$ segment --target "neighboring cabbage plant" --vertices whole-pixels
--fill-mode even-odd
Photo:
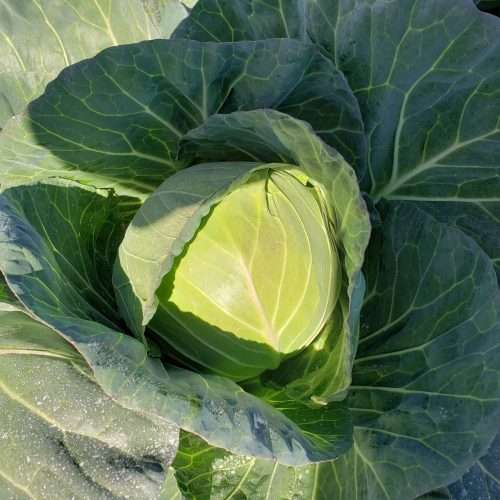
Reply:
[[[6,0],[0,4],[0,312],[0,498],[101,499],[410,500],[421,497],[472,500],[499,497],[500,335],[500,22],[492,13],[498,1],[446,0],[123,0]]]

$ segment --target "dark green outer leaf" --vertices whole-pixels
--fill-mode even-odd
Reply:
[[[500,435],[497,435],[489,449],[487,454],[471,467],[460,480],[448,487],[451,500],[494,500],[500,497]]]
[[[474,239],[478,242],[486,253],[490,256],[496,271],[499,283],[500,283],[500,202],[485,202],[481,200],[473,202],[422,202],[418,202],[418,206],[422,208],[439,220],[448,224],[455,226]]]
[[[331,459],[350,446],[350,421],[344,414],[340,414],[333,408],[322,409],[317,428],[314,434],[310,432],[312,420],[309,407],[301,411],[300,404],[295,404],[296,424],[267,404],[245,392],[237,385],[223,378],[203,376],[181,369],[169,368],[168,373],[158,359],[148,358],[144,346],[135,339],[99,322],[99,313],[86,298],[87,290],[77,288],[74,274],[65,271],[58,261],[57,251],[69,251],[64,247],[65,237],[78,227],[80,244],[84,249],[94,238],[92,225],[80,225],[83,219],[74,216],[68,203],[59,203],[58,189],[66,190],[78,202],[78,187],[56,186],[26,186],[13,188],[0,196],[0,270],[4,273],[9,285],[27,309],[48,324],[76,347],[90,365],[97,381],[107,394],[124,407],[160,418],[164,425],[175,430],[177,424],[204,437],[209,442],[238,454],[274,458],[293,465]],[[46,225],[51,214],[48,205],[56,203],[63,216],[50,243],[45,234],[39,234],[34,228]],[[35,211],[25,211],[24,203],[32,196],[19,196],[19,190],[26,191],[45,189],[48,195],[45,203],[39,198]],[[94,198],[101,198],[100,202],[88,198],[89,189],[80,189],[80,196],[92,206],[108,203],[99,190],[94,193]],[[332,429],[338,429],[339,438],[331,443]]]
[[[370,160],[373,191],[377,197],[417,201],[443,221],[452,222],[475,238],[493,260],[498,269],[499,247],[495,236],[499,234],[500,178],[500,94],[496,91],[500,84],[500,25],[497,19],[478,13],[469,2],[412,2],[387,3],[385,9],[360,9],[352,14],[346,13],[339,17],[339,26],[349,25],[349,31],[337,33],[339,62],[359,100],[370,138]],[[368,43],[358,42],[355,51],[347,45],[351,37],[366,30],[369,25],[371,32],[371,44],[379,49],[368,55]],[[419,63],[409,66],[405,62],[421,49]],[[386,19],[397,20],[388,34],[384,27]],[[321,25],[315,35],[321,43],[328,43],[320,36]],[[371,67],[368,81],[366,67]]]
[[[270,38],[294,38],[308,40],[306,11],[307,3],[303,0],[269,0],[265,1],[257,0],[200,0],[187,19],[177,27],[173,34],[173,38],[180,38],[204,41],[222,42],[248,40],[256,40]]]
[[[223,41],[282,36],[285,25],[289,27],[287,36],[304,39],[304,29],[309,39],[318,44],[344,73],[360,104],[368,140],[368,167],[373,196],[429,203],[439,202],[440,218],[454,221],[469,234],[471,225],[476,224],[485,230],[476,238],[493,260],[500,259],[499,247],[489,228],[495,227],[494,234],[498,234],[500,190],[500,24],[497,18],[480,12],[470,0],[443,0],[430,2],[426,0],[308,0],[286,3],[274,0],[263,3],[258,0],[201,0],[189,17],[173,35],[202,40],[216,38]],[[306,27],[299,29],[297,21],[306,18]],[[472,213],[472,217],[455,217],[460,212]],[[228,24],[237,29],[228,30]]]
[[[458,475],[486,451],[494,431],[500,408],[500,378],[498,373],[500,350],[500,295],[491,264],[486,256],[473,241],[457,230],[437,222],[412,204],[392,204],[383,210],[383,230],[376,237],[367,256],[367,294],[361,320],[361,337],[353,374],[353,383],[348,402],[355,415],[355,449],[365,490],[374,492],[370,498],[394,498],[399,487],[399,498],[412,498],[433,487],[442,486]],[[342,459],[335,465],[340,475]]]
[[[2,453],[0,464],[0,498],[5,499],[55,499],[80,498],[85,500],[130,498],[139,500],[158,498],[165,477],[164,468],[175,452],[177,444],[177,433],[160,421],[124,409],[109,398],[94,381],[83,359],[59,334],[32,319],[22,312],[0,310],[0,442]]]
[[[12,188],[4,193],[18,213],[29,219],[34,230],[43,237],[44,243],[54,255],[54,265],[66,278],[66,288],[59,291],[60,296],[71,302],[75,308],[80,307],[92,318],[110,326],[120,324],[111,283],[111,270],[109,264],[113,259],[124,234],[128,217],[124,212],[128,200],[114,197],[108,191],[86,188],[74,182],[52,181],[52,184],[41,184]],[[50,289],[55,294],[57,289]]]
[[[353,371],[353,387],[346,401],[354,413],[355,441],[352,450],[335,461],[292,469],[261,460],[230,456],[222,450],[215,450],[191,436],[183,436],[175,465],[179,482],[185,495],[198,499],[226,498],[231,494],[236,498],[269,499],[274,498],[324,500],[411,500],[431,489],[441,487],[457,478],[485,453],[496,429],[500,410],[500,300],[495,275],[487,257],[472,240],[459,231],[438,222],[411,204],[392,203],[384,206],[382,228],[376,231],[368,252],[366,272],[368,291],[362,314],[360,349]],[[494,451],[487,469],[497,475]],[[445,494],[433,498],[448,498]]]
[[[373,181],[372,190],[377,196],[468,197],[477,195],[481,198],[495,192],[496,172],[490,156],[499,153],[498,111],[500,99],[491,89],[497,85],[500,60],[498,48],[500,27],[494,18],[479,13],[469,0],[435,2],[431,4],[420,0],[384,1],[372,9],[365,0],[357,0],[353,9],[344,2],[328,2],[320,0],[315,7],[311,6],[311,35],[315,41],[327,49],[346,75],[360,103],[370,140],[370,170]],[[418,63],[409,65],[408,59],[419,53]],[[337,31],[327,28],[336,25]],[[371,37],[364,36],[368,29]]]
[[[0,52],[2,56],[2,70],[0,76],[0,131],[10,117],[21,112],[28,103],[42,93],[46,84],[55,77],[65,67],[87,57],[91,57],[106,47],[169,35],[181,19],[185,17],[186,11],[179,0],[70,0],[4,0],[0,6]]]
[[[107,49],[94,58],[71,66],[49,85],[44,95],[31,103],[25,116],[11,119],[0,136],[0,174],[3,187],[56,176],[69,178],[100,187],[112,187],[119,193],[143,197],[154,190],[166,177],[186,164],[178,159],[178,144],[184,133],[202,124],[211,114],[242,109],[276,108],[297,117],[307,119],[318,132],[357,166],[360,177],[364,175],[365,142],[359,107],[344,78],[328,59],[324,58],[314,46],[291,40],[274,40],[236,44],[204,44],[183,40],[157,40]]]

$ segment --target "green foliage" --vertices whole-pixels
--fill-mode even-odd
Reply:
[[[133,499],[154,498],[158,495],[165,479],[164,465],[176,452],[177,436],[169,431],[168,426],[158,420],[127,410],[114,402],[96,383],[91,372],[77,351],[52,330],[27,316],[24,312],[1,309],[0,314],[0,386],[1,426],[0,443],[4,452],[0,468],[0,497],[5,498],[68,498],[72,497],[114,499],[126,497]]]
[[[498,434],[486,454],[475,464],[464,475],[460,480],[448,487],[449,497],[454,500],[458,499],[497,498],[500,494],[500,474],[499,465],[500,439]]]
[[[290,410],[293,420],[252,395],[242,391],[240,387],[229,380],[217,377],[204,377],[196,373],[174,367],[164,367],[159,360],[148,356],[143,344],[123,332],[122,326],[111,317],[106,317],[98,302],[106,300],[105,289],[99,289],[92,276],[101,278],[110,287],[113,258],[108,261],[107,274],[98,274],[99,261],[109,253],[116,256],[118,239],[99,237],[99,214],[109,221],[113,221],[119,202],[114,203],[109,193],[65,183],[27,185],[6,190],[0,198],[0,226],[3,230],[0,246],[1,268],[11,287],[28,310],[75,346],[93,370],[96,380],[111,397],[125,407],[161,418],[174,431],[178,426],[207,437],[215,444],[238,453],[274,458],[293,464],[333,458],[348,447],[350,440],[350,419],[343,408],[332,406],[325,411],[315,410],[299,402],[290,401]],[[85,212],[95,216],[92,225],[82,216]],[[322,418],[331,424],[322,426]],[[37,199],[36,208],[32,205],[32,199]],[[46,229],[57,220],[51,231]],[[53,219],[56,211],[60,219]],[[73,240],[78,235],[78,246]]]
[[[69,67],[51,84],[41,98],[32,102],[24,115],[10,120],[0,136],[0,173],[4,187],[60,176],[101,187],[111,187],[118,193],[145,198],[169,175],[187,164],[178,158],[180,141],[186,133],[202,124],[214,113],[245,109],[276,108],[298,118],[315,117],[309,122],[350,160],[363,155],[364,139],[358,106],[343,76],[311,46],[291,40],[272,40],[234,46],[206,44],[183,40],[174,41],[156,40],[106,49],[96,57]],[[324,110],[324,114],[315,112],[318,105]],[[359,164],[359,174],[363,176],[363,165]],[[311,91],[320,88],[320,97]]]
[[[65,498],[356,500],[492,499],[500,496],[500,289],[500,25],[497,0],[124,0],[5,0],[0,3],[0,353],[0,498]]]
[[[28,103],[42,93],[46,85],[64,68],[81,60],[92,56],[110,46],[169,36],[175,27],[187,14],[185,5],[178,0],[73,0],[69,2],[62,0],[9,0],[0,4],[0,51],[3,57],[0,75],[0,130],[10,117],[21,112]]]

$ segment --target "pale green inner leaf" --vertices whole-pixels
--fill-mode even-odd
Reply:
[[[227,196],[216,206],[180,261],[158,293],[162,305],[168,309],[168,302],[174,303],[182,312],[187,311],[208,322],[243,339],[267,344],[282,353],[290,353],[305,346],[318,334],[333,309],[337,287],[333,284],[338,272],[338,259],[318,203],[310,187],[305,186],[289,173],[263,171]]]

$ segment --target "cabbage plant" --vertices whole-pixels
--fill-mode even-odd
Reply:
[[[500,21],[493,14],[497,1],[428,0],[125,0],[6,0],[0,4],[0,272],[0,499],[171,499],[402,500],[438,498],[477,500],[500,496],[498,417],[500,410]]]

